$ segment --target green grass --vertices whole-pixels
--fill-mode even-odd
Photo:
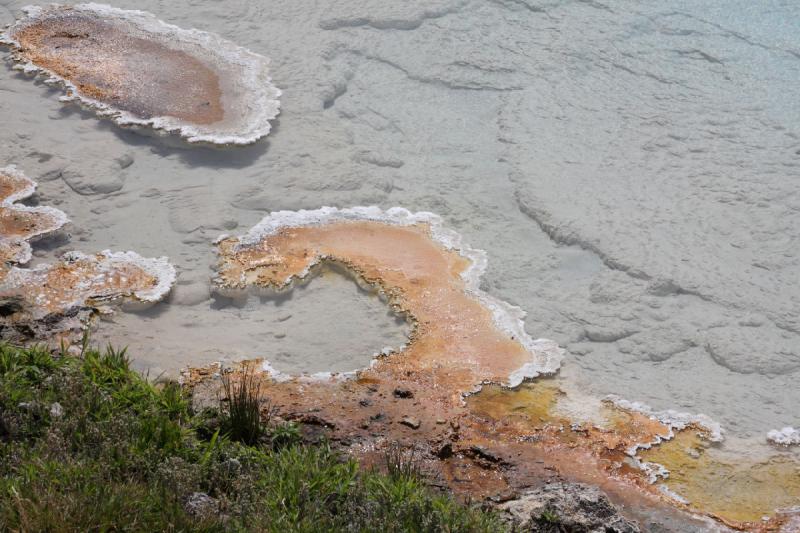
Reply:
[[[20,349],[0,343],[0,531],[391,531],[498,531],[503,529],[493,514],[462,504],[429,488],[417,468],[397,455],[387,456],[387,474],[360,469],[356,461],[343,459],[325,444],[302,445],[297,425],[267,427],[253,419],[254,384],[248,381],[249,392],[231,388],[222,409],[193,413],[188,398],[177,384],[152,385],[130,369],[125,351],[85,349],[82,357],[53,357],[43,348]],[[191,510],[186,504],[198,492],[214,498],[204,510]],[[234,401],[246,411],[237,413]]]

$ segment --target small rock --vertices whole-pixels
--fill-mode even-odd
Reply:
[[[129,154],[125,154],[115,159],[119,165],[121,169],[124,169],[130,167],[134,161],[133,157]]]
[[[474,445],[470,448],[470,452],[476,457],[493,463],[497,463],[501,460],[491,452],[485,448],[481,446]]]
[[[638,533],[640,530],[637,524],[626,519],[598,488],[576,483],[552,483],[546,486],[525,493],[520,498],[502,504],[498,507],[505,513],[504,518],[513,525],[515,530],[527,532],[542,531],[576,531],[588,533]]]
[[[188,497],[184,506],[186,513],[194,517],[208,517],[217,514],[219,505],[217,500],[202,492],[196,492]]]
[[[396,398],[406,399],[415,397],[412,391],[408,389],[400,388],[396,388],[393,392],[393,393]]]
[[[314,426],[320,426],[329,429],[335,429],[336,425],[332,422],[314,414],[308,413],[306,414],[295,415],[287,419],[304,424]]]
[[[367,407],[371,405],[373,403],[368,399],[362,399],[359,401],[359,405],[363,407]]]
[[[59,418],[64,415],[63,414],[63,409],[59,402],[54,402],[50,407],[50,416],[53,418]]]
[[[242,468],[242,464],[237,458],[231,458],[221,463],[220,467],[228,476],[232,477],[237,475],[241,473]]]
[[[453,455],[453,449],[452,444],[448,442],[443,445],[437,452],[437,456],[441,459],[447,459]]]
[[[509,489],[503,492],[498,493],[489,497],[489,500],[495,503],[503,503],[518,498],[519,496],[513,489]]]
[[[415,430],[419,428],[421,424],[419,420],[413,417],[406,416],[401,419],[400,423]]]
[[[438,425],[442,425],[446,423],[446,420],[440,418],[436,420],[436,424]]]

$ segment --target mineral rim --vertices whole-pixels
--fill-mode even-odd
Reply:
[[[9,27],[0,37],[0,42],[10,47],[16,68],[24,72],[41,74],[46,77],[46,83],[63,85],[67,91],[62,100],[78,101],[121,126],[148,127],[160,132],[177,134],[188,142],[230,145],[251,144],[270,132],[270,121],[278,115],[280,90],[271,83],[268,67],[269,60],[211,33],[183,29],[163,22],[146,12],[117,9],[106,5],[90,3],[71,6],[52,5],[45,7],[24,7],[25,16]]]
[[[37,184],[12,166],[0,170],[0,251],[2,258],[0,265],[0,338],[21,341],[34,339],[45,340],[69,340],[79,334],[100,309],[105,310],[108,305],[125,300],[145,304],[158,301],[168,293],[175,280],[175,271],[166,258],[147,259],[133,252],[103,252],[91,255],[74,252],[66,253],[58,263],[27,268],[14,265],[29,262],[32,250],[27,240],[50,233],[62,227],[67,221],[65,213],[50,207],[30,207],[14,203],[32,195]]]
[[[35,192],[36,184],[13,166],[0,168],[0,263],[27,263],[31,258],[31,248],[29,241],[55,232],[68,222],[66,215],[59,210],[48,206],[34,207],[27,206],[16,203],[31,196]]]
[[[283,418],[319,427],[344,449],[370,463],[397,443],[412,452],[439,482],[466,496],[504,501],[534,486],[553,481],[585,482],[600,487],[630,517],[648,524],[665,523],[682,531],[712,529],[711,517],[737,529],[776,530],[791,518],[758,498],[750,500],[746,511],[734,513],[713,494],[693,503],[676,495],[657,482],[667,474],[665,467],[643,459],[643,450],[663,450],[663,461],[673,468],[683,467],[684,441],[703,442],[709,449],[722,436],[711,420],[671,412],[656,413],[634,403],[595,400],[597,416],[590,420],[573,417],[566,394],[547,375],[557,371],[562,353],[551,341],[532,341],[522,329],[523,311],[491,298],[478,288],[486,256],[463,245],[458,235],[443,228],[439,218],[429,213],[411,213],[403,209],[352,208],[347,210],[324,208],[314,211],[272,213],[243,237],[223,237],[218,241],[220,260],[217,284],[221,290],[239,291],[251,287],[283,288],[313,273],[315,265],[328,261],[344,265],[365,283],[380,289],[397,312],[405,314],[414,327],[409,344],[401,351],[379,358],[348,380],[271,375],[269,362],[249,362],[241,368],[264,370],[264,393]],[[198,398],[215,397],[219,367],[189,370],[184,376]],[[741,475],[737,486],[746,495],[748,478]],[[701,465],[706,470],[716,461],[710,453]],[[796,462],[788,469],[781,463],[783,477],[796,470]],[[688,482],[693,496],[699,485]],[[521,382],[540,375],[534,383]],[[797,497],[793,492],[780,502]]]
[[[561,361],[561,350],[552,341],[531,339],[524,330],[522,310],[495,299],[480,290],[479,281],[487,260],[482,252],[461,246],[459,235],[443,228],[438,217],[430,213],[413,213],[397,208],[384,212],[376,208],[347,209],[323,208],[317,211],[279,212],[270,215],[241,239],[231,238],[220,241],[221,266],[217,285],[223,289],[241,289],[249,285],[283,288],[289,285],[292,279],[305,277],[315,265],[327,260],[344,265],[367,283],[379,287],[395,310],[409,318],[413,326],[412,341],[394,364],[428,372],[449,384],[453,392],[466,393],[487,382],[517,385],[524,379],[555,372]]]

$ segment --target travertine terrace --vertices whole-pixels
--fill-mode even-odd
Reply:
[[[56,231],[68,221],[66,215],[62,212],[49,206],[31,207],[16,203],[31,196],[35,192],[36,184],[13,166],[3,168],[0,168],[0,263],[25,263],[31,259],[31,249],[29,241]]]
[[[14,203],[32,195],[37,184],[13,167],[0,168],[0,223],[0,252],[2,256],[0,267],[0,338],[16,340],[67,340],[72,336],[78,335],[100,308],[106,309],[108,304],[117,303],[124,299],[144,303],[156,302],[167,294],[175,280],[175,271],[166,258],[146,259],[133,252],[116,253],[107,251],[91,255],[74,252],[66,253],[58,263],[42,265],[32,268],[22,268],[16,265],[27,263],[31,257],[30,239],[50,233],[62,227],[67,221],[66,214],[48,206],[30,207]]]
[[[148,126],[164,132],[177,133],[188,141],[218,144],[249,144],[268,134],[271,120],[278,114],[280,91],[271,84],[266,58],[250,52],[213,34],[194,30],[186,30],[167,24],[144,12],[122,10],[99,4],[82,4],[74,6],[27,7],[25,12],[27,16],[14,24],[0,38],[0,42],[12,47],[12,57],[22,71],[43,74],[48,82],[66,86],[65,100],[77,100],[122,126]]]

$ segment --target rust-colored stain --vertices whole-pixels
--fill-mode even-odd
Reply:
[[[693,513],[713,517],[737,528],[758,531],[777,530],[785,517],[775,514],[763,495],[757,512],[743,512],[717,503],[725,495],[712,492],[687,505],[665,496],[629,454],[639,444],[653,444],[651,461],[683,440],[666,441],[672,434],[670,428],[646,415],[605,403],[597,422],[574,423],[559,404],[565,396],[554,379],[540,379],[513,389],[486,384],[478,394],[466,395],[482,382],[500,382],[531,357],[522,345],[497,328],[489,311],[465,289],[461,274],[469,264],[465,258],[435,241],[427,224],[397,225],[373,221],[339,221],[307,226],[284,227],[247,244],[233,237],[220,242],[219,287],[242,289],[250,285],[283,288],[295,278],[311,275],[316,264],[330,260],[346,266],[364,281],[383,290],[394,309],[407,315],[414,326],[411,342],[402,352],[381,358],[350,381],[311,381],[300,379],[268,383],[262,391],[283,418],[318,427],[346,449],[370,464],[380,464],[379,456],[396,444],[412,450],[432,479],[459,494],[473,498],[507,499],[523,489],[553,480],[585,482],[599,486],[633,518],[646,520],[654,514],[667,517],[675,524],[699,525]],[[198,396],[217,394],[212,372],[186,372],[187,382]],[[681,440],[703,429],[691,425],[677,435]],[[780,477],[772,487],[794,487],[798,483]],[[798,501],[794,492],[775,502]],[[683,465],[665,456],[666,467]],[[761,511],[773,518],[761,521]],[[748,494],[745,484],[736,489]]]
[[[58,210],[45,207],[40,208],[23,206],[15,203],[28,197],[34,192],[36,183],[12,167],[0,168],[0,265],[11,263],[23,263],[28,261],[30,257],[30,246],[28,242],[32,239],[52,233],[62,227],[66,222],[66,216]],[[6,267],[0,266],[0,272]]]
[[[9,35],[20,44],[15,47],[14,54],[17,59],[28,61],[59,76],[74,85],[81,96],[97,101],[114,109],[128,112],[140,119],[150,119],[156,117],[172,117],[199,125],[211,124],[222,120],[224,116],[219,77],[213,67],[185,51],[174,49],[134,28],[126,21],[108,16],[104,17],[89,11],[56,6],[48,9],[28,22],[18,27]]]

